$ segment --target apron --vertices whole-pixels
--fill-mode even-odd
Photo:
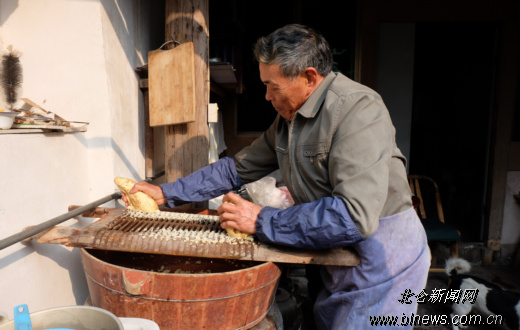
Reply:
[[[357,267],[329,266],[323,267],[321,274],[324,286],[318,295],[314,308],[315,322],[319,329],[368,329],[374,327],[378,329],[394,328],[394,326],[384,325],[371,323],[370,317],[391,316],[399,329],[413,329],[411,317],[417,313],[417,303],[416,296],[425,288],[430,264],[430,254],[424,229],[414,209],[412,208],[401,213],[380,219],[379,226],[375,234],[354,246],[360,257],[360,263]]]

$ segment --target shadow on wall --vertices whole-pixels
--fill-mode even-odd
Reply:
[[[101,148],[99,149],[106,148],[109,142],[121,161],[130,172],[134,180],[140,181],[145,179],[141,178],[136,168],[132,164],[131,160],[126,155],[116,142],[112,138],[104,137],[100,137],[88,139],[85,139],[83,135],[76,135],[76,137],[85,147],[92,149]],[[197,148],[202,145],[209,145],[209,141],[207,137],[203,136],[196,136],[191,138],[180,146],[176,146],[176,151],[174,155],[171,159],[183,159],[187,162],[194,158],[194,154],[201,151]],[[171,127],[171,129],[175,129],[179,135],[186,134],[186,124],[180,124]],[[167,170],[169,168],[171,169],[175,167],[175,164],[165,164]],[[182,178],[192,173],[181,173]],[[207,152],[203,155],[199,157],[208,157]]]
[[[143,180],[140,176],[138,171],[124,152],[114,139],[110,137],[96,137],[87,139],[82,135],[76,134],[75,136],[77,140],[81,142],[85,149],[106,149],[109,145],[117,155],[126,168],[129,170],[134,180]]]
[[[148,51],[158,48],[164,41],[164,1],[148,1],[142,0],[130,2],[123,2],[115,0],[101,0],[100,2],[105,12],[109,22],[119,42],[120,48],[124,53],[127,63],[132,67],[128,69],[133,71],[137,80],[139,78],[134,68],[142,66],[147,62]],[[141,154],[144,156],[145,152],[144,147],[144,129],[143,125],[139,125],[138,137]],[[142,108],[143,104],[142,94],[138,89],[135,92],[139,98],[139,108],[140,110],[138,114],[140,123],[144,121]],[[118,97],[118,93],[114,93],[112,97]],[[120,94],[119,98],[125,98],[124,94]],[[132,21],[135,24],[127,24]],[[128,29],[133,27],[133,31]],[[111,66],[108,62],[106,66]],[[134,176],[136,172],[132,172]]]
[[[34,251],[30,246],[26,246],[8,255],[1,258],[0,259],[0,270],[11,265],[12,264],[31,254],[36,251]]]
[[[13,12],[15,12],[19,5],[18,4],[18,0],[13,0],[9,1],[1,1],[0,4],[0,26],[3,26]]]
[[[67,270],[70,280],[72,293],[77,305],[84,305],[88,297],[88,289],[85,275],[83,269],[78,247],[70,249],[58,244],[41,244],[34,240],[29,240],[13,246],[18,248],[17,250],[0,258],[0,270],[9,267],[13,264],[22,260],[35,252],[40,256],[54,261],[58,267]],[[38,269],[26,269],[26,271],[37,277],[39,284],[45,286],[46,281],[51,282],[55,282],[55,278],[49,278],[50,275],[40,268]],[[69,226],[71,227],[85,227],[97,219],[91,218],[84,218],[80,216],[70,220],[77,221]]]
[[[41,256],[53,260],[58,267],[68,270],[72,292],[77,305],[83,305],[88,297],[87,284],[80,257],[79,250],[75,248],[71,250],[55,244],[39,244],[35,242],[22,243],[26,245],[12,253],[0,258],[0,269],[8,267],[35,252]],[[27,271],[32,273],[39,278],[40,284],[43,286],[48,279],[43,269],[27,269]]]
[[[209,36],[197,21],[192,19],[199,9],[189,6],[178,6],[180,10],[185,10],[180,17],[175,19],[168,23],[172,36],[165,36],[166,17],[165,8],[165,0],[151,2],[142,0],[135,2],[135,6],[121,6],[117,0],[101,0],[102,5],[124,52],[128,62],[135,68],[141,66],[147,62],[147,54],[140,54],[137,50],[155,50],[161,47],[166,40],[171,40],[175,38],[173,29],[177,26],[188,26],[192,28],[191,39],[187,40],[178,39],[182,42],[200,40],[209,40]],[[208,156],[204,155],[193,156],[198,151],[198,146],[210,143],[205,136],[195,136],[176,151],[176,156],[186,160]],[[113,140],[112,145],[127,167],[131,168],[131,172],[134,178],[138,178],[138,172],[133,167]],[[187,125],[199,125],[196,123],[174,125],[168,129],[174,129],[176,134],[183,135],[187,132]],[[143,157],[145,154],[143,125],[139,125],[139,144]],[[127,21],[133,21],[136,31],[128,31]],[[147,44],[139,44],[142,33],[146,33]],[[173,48],[172,44],[163,46],[164,50]],[[168,168],[174,168],[173,164],[164,164]],[[139,103],[143,102],[140,91],[136,91],[141,99]],[[201,61],[207,64],[207,57]],[[202,56],[196,51],[194,56]],[[191,173],[180,173],[184,176]],[[205,21],[203,24],[210,25]]]
[[[58,246],[54,244],[39,244],[35,242],[33,245],[35,252],[41,256],[52,260],[61,268],[65,269],[68,271],[71,284],[71,289],[77,305],[84,305],[88,297],[88,289],[86,279],[81,260],[78,247],[71,250],[62,246]]]

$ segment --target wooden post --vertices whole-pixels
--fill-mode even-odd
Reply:
[[[165,173],[167,182],[175,181],[177,178],[186,176],[208,164],[209,140],[209,134],[207,122],[207,109],[210,91],[209,84],[209,4],[208,0],[166,0],[165,5],[166,18],[165,37],[166,41],[174,40],[180,43],[191,41],[194,43],[195,59],[196,113],[196,119],[193,123],[165,126]],[[170,43],[166,48],[173,48],[176,44]]]
[[[149,100],[148,79],[140,79],[139,86],[143,94],[144,108],[145,137],[145,174],[146,178],[151,178],[155,176],[153,163],[154,157],[154,128],[150,127],[149,114]]]

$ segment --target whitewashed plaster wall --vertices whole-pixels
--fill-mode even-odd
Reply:
[[[150,22],[162,20],[150,16],[150,4],[146,1],[88,0],[1,0],[0,5],[0,50],[3,54],[10,44],[22,53],[23,87],[18,96],[30,99],[45,109],[54,112],[68,120],[89,123],[87,132],[70,134],[0,134],[0,240],[15,234],[25,227],[38,224],[68,212],[68,205],[84,205],[111,194],[116,190],[113,180],[114,176],[124,176],[139,180],[144,178],[144,136],[142,130],[143,104],[135,68],[147,62],[147,51],[158,47],[149,33]],[[13,307],[24,302],[31,312],[62,306],[83,305],[88,297],[88,290],[77,249],[52,244],[44,245],[33,242],[28,244],[17,243],[0,251],[0,309],[13,318]],[[93,219],[70,219],[60,225],[84,226]],[[114,201],[102,206],[117,206]]]

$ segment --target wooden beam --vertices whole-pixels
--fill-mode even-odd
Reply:
[[[149,113],[149,98],[148,79],[140,79],[139,84],[140,88],[143,94],[144,107],[145,139],[145,172],[146,178],[150,178],[155,175],[154,170],[154,166],[153,162],[154,156],[154,129],[150,126]]]
[[[165,5],[166,22],[165,31],[165,41],[175,40],[181,44],[190,41],[194,43],[195,57],[196,119],[193,123],[165,126],[165,165],[166,179],[169,183],[180,177],[184,177],[208,164],[209,140],[209,135],[207,121],[207,109],[210,91],[209,82],[209,4],[208,0],[166,0]],[[176,43],[170,43],[166,47],[173,48]]]

